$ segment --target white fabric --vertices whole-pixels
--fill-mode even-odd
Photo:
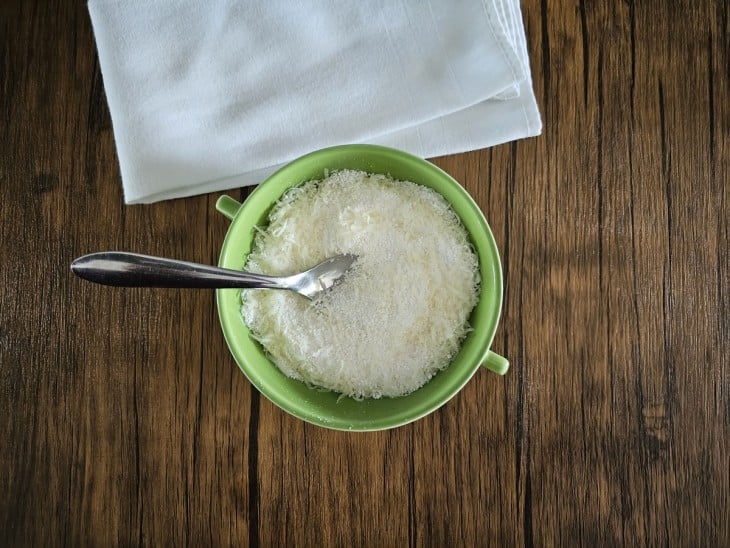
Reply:
[[[237,2],[224,0],[90,0],[88,5],[94,29],[107,98],[110,107],[126,203],[144,203],[258,183],[279,166],[307,152],[335,144],[374,143],[400,148],[424,158],[477,149],[541,133],[541,123],[532,88],[519,0],[359,0]]]

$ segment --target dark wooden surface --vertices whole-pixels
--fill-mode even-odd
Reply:
[[[493,348],[512,359],[512,371],[503,379],[481,371],[452,402],[427,418],[393,431],[355,435],[324,430],[289,417],[252,389],[226,350],[210,292],[129,290],[100,287],[74,279],[67,268],[73,257],[96,250],[123,249],[214,263],[228,223],[214,211],[215,194],[145,206],[124,206],[109,114],[85,3],[8,2],[0,3],[0,300],[0,543],[7,545],[384,545],[529,545],[726,546],[730,544],[730,254],[728,248],[730,125],[728,3],[723,1],[523,2],[536,93],[545,121],[543,137],[435,160],[473,193],[493,227],[503,258],[506,283],[504,314]]]

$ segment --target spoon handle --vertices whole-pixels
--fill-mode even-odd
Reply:
[[[70,269],[79,277],[99,284],[123,287],[194,288],[259,288],[288,289],[287,278],[269,276],[220,268],[212,266],[177,260],[124,252],[100,252],[83,256],[73,261]]]

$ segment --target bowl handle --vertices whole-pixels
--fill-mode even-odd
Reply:
[[[218,211],[230,220],[233,220],[241,205],[239,202],[227,195],[221,195],[218,199],[215,206]]]
[[[482,366],[499,375],[504,375],[508,370],[510,365],[508,360],[502,356],[491,351],[488,351],[483,361]]]

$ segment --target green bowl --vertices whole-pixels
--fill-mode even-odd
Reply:
[[[333,392],[318,390],[285,376],[268,358],[264,350],[251,336],[241,317],[241,289],[217,289],[217,299],[220,321],[229,349],[245,375],[260,392],[285,411],[310,423],[337,430],[370,431],[394,428],[419,419],[443,405],[461,389],[482,365],[499,374],[504,374],[509,366],[507,360],[489,350],[498,324],[502,299],[502,275],[498,251],[491,231],[480,209],[466,191],[449,175],[429,162],[398,150],[373,145],[345,145],[320,150],[301,157],[282,168],[259,185],[242,205],[227,196],[221,196],[216,205],[217,209],[232,221],[223,244],[219,263],[221,267],[242,270],[251,248],[255,226],[265,225],[269,211],[286,190],[308,180],[323,178],[325,170],[351,169],[388,174],[397,179],[412,181],[434,189],[447,199],[461,219],[470,236],[479,258],[482,283],[479,301],[470,318],[472,328],[451,364],[421,388],[407,396],[357,401]]]

